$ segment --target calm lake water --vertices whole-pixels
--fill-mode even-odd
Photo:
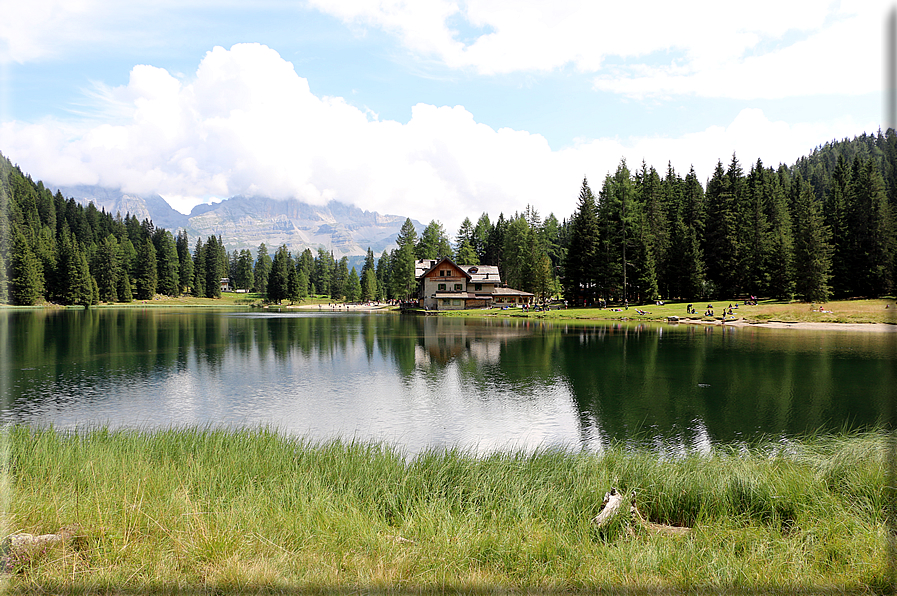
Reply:
[[[69,428],[98,426],[153,428],[189,425],[270,427],[317,441],[335,438],[387,441],[412,454],[431,447],[460,447],[486,453],[497,449],[555,447],[597,450],[615,440],[650,447],[662,452],[701,450],[712,444],[796,437],[809,432],[872,428],[884,420],[895,391],[895,333],[829,332],[653,324],[560,325],[510,319],[480,321],[377,313],[369,314],[149,309],[123,309],[0,311],[0,415],[3,421]]]

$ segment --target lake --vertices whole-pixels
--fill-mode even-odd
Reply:
[[[237,427],[264,425],[314,441],[334,439],[388,442],[411,454],[430,448],[458,447],[482,453],[511,448],[553,448],[598,450],[615,441],[673,454],[707,449],[711,444],[752,442],[762,438],[785,440],[811,433],[874,428],[886,419],[894,392],[895,334],[661,324],[613,323],[581,326],[516,319],[466,319],[374,313],[282,312],[196,309],[124,308],[80,310],[0,310],[0,417],[4,422],[54,426],[62,429],[96,427],[156,428],[189,425]]]

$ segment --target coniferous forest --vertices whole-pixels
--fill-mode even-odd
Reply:
[[[575,213],[560,221],[553,213],[544,218],[530,206],[508,218],[501,213],[493,223],[485,212],[475,223],[467,217],[451,240],[441,223],[433,220],[419,235],[409,218],[404,224],[394,249],[376,257],[369,248],[361,272],[323,248],[291,254],[285,245],[270,251],[263,243],[254,255],[248,250],[228,254],[221,236],[191,241],[184,230],[174,233],[127,214],[111,214],[52,191],[0,156],[0,303],[31,305],[43,302],[84,305],[152,299],[155,295],[220,297],[222,278],[229,277],[232,287],[259,292],[271,301],[296,300],[314,294],[349,301],[404,299],[415,292],[413,260],[450,257],[461,265],[499,265],[504,282],[544,299],[561,294],[573,304],[755,296],[821,302],[833,298],[872,297],[893,294],[897,270],[897,135],[892,130],[824,144],[792,165],[741,164],[734,154],[726,164],[719,160],[710,178],[702,184],[692,169],[683,176],[668,165],[662,173],[644,163],[634,166],[623,161],[594,188],[583,179]]]

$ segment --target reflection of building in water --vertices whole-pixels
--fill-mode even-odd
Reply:
[[[532,334],[532,328],[524,325],[484,325],[480,322],[472,324],[467,321],[434,317],[421,317],[422,327],[418,345],[415,349],[415,363],[419,365],[428,365],[435,362],[443,365],[458,359],[472,359],[478,364],[498,364],[500,360],[502,345]]]

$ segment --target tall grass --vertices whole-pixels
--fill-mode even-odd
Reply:
[[[9,576],[8,588],[24,590],[255,590],[351,588],[592,590],[603,587],[659,589],[748,587],[867,589],[884,583],[885,491],[884,437],[876,433],[815,439],[802,443],[764,445],[745,451],[722,449],[672,460],[615,447],[596,454],[547,450],[534,453],[510,452],[478,457],[462,450],[431,450],[411,459],[385,445],[338,441],[315,444],[262,429],[235,431],[189,428],[155,432],[99,429],[70,433],[21,426],[9,429],[6,474],[13,495],[6,514],[12,529],[34,533],[54,532],[61,526],[79,523],[82,537],[77,544],[22,565]],[[602,494],[612,486],[636,493],[640,510],[653,521],[696,528],[686,537],[658,536],[639,531],[599,535],[588,522],[600,511]]]

